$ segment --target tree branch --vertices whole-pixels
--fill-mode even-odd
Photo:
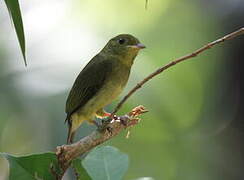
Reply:
[[[187,55],[181,57],[172,61],[164,66],[157,69],[157,70],[150,74],[136,85],[133,89],[131,89],[127,95],[118,103],[114,110],[112,114],[114,115],[122,106],[130,96],[134,94],[137,90],[141,88],[143,85],[154,77],[161,73],[167,69],[181,62],[197,56],[199,54],[210,48],[227,40],[233,39],[234,38],[240,35],[244,34],[244,27],[238,30],[227,35],[210,43],[207,44],[193,52]]]
[[[141,119],[137,118],[142,114],[147,112],[147,110],[142,106],[138,106],[126,115],[118,117],[115,117],[114,119],[103,122],[103,127],[102,129],[93,131],[91,134],[83,138],[77,142],[73,144],[67,145],[58,146],[56,152],[56,154],[58,158],[59,164],[64,173],[68,167],[69,167],[72,160],[87,152],[98,145],[105,142],[106,141],[119,134],[122,130],[133,126],[137,124],[138,124],[139,120]]]
[[[67,169],[70,165],[71,161],[81,155],[87,152],[93,148],[101,144],[119,134],[122,130],[133,126],[138,124],[139,120],[137,117],[143,113],[147,112],[143,106],[138,106],[128,113],[128,115],[118,117],[111,120],[111,119],[102,124],[105,127],[101,130],[97,130],[93,132],[89,135],[83,138],[77,142],[73,144],[69,145],[64,145],[57,147],[56,155],[57,155],[60,166],[64,172],[56,178],[61,179]],[[167,69],[179,63],[194,57],[208,49],[227,40],[232,39],[240,35],[244,34],[244,28],[242,28],[225,36],[212,42],[207,44],[193,52],[189,54],[174,60],[150,74],[136,85],[133,89],[131,89],[127,95],[119,102],[112,113],[112,117],[122,106],[128,99],[131,96],[147,82]]]

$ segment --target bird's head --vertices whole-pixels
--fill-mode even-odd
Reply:
[[[119,58],[125,61],[133,61],[136,56],[141,49],[145,48],[145,46],[135,37],[129,34],[121,34],[111,39],[106,45],[102,51],[103,51],[110,54],[111,55],[121,57]]]

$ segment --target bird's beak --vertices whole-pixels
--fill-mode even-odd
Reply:
[[[142,49],[146,48],[146,46],[144,44],[140,43],[139,42],[136,46],[137,48]]]
[[[143,49],[147,47],[143,44],[141,43],[136,44],[138,45],[131,45],[127,47],[129,47],[137,49]]]

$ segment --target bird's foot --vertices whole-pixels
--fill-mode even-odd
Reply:
[[[102,122],[102,124],[100,124],[96,127],[98,127],[98,131],[103,132],[106,130],[107,131],[111,134],[112,134],[112,130],[113,130],[111,126],[108,125],[115,122],[121,122],[121,121],[120,117],[119,117],[115,115],[110,114],[112,113],[107,113],[108,117],[107,119],[103,119]]]
[[[105,112],[104,115],[104,117],[109,118],[107,119],[111,121],[110,122],[114,120],[118,120],[119,117],[116,115],[111,113]]]
[[[111,134],[112,134],[112,130],[113,130],[111,126],[109,126],[109,124],[117,122],[120,123],[125,126],[129,126],[128,125],[130,118],[128,115],[120,116],[110,114],[110,117],[106,119],[102,120],[102,124],[98,124],[96,121],[96,125],[98,129],[98,131],[103,132],[106,130],[107,131]]]
[[[129,118],[129,116],[128,115],[117,117],[119,116],[113,115],[113,117],[111,121],[109,122],[111,123],[115,122],[119,122],[125,126],[127,126],[127,122]]]

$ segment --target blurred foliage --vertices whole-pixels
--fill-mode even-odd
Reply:
[[[99,51],[110,38],[120,33],[130,33],[136,35],[147,47],[137,58],[133,68],[129,83],[123,95],[137,82],[154,70],[175,58],[191,52],[202,45],[223,35],[222,21],[220,17],[222,12],[232,20],[231,16],[234,12],[226,14],[232,6],[228,6],[216,16],[216,11],[221,1],[215,0],[216,6],[211,7],[212,11],[206,9],[211,3],[202,0],[194,1],[190,0],[180,1],[159,0],[149,1],[147,10],[145,10],[143,1],[137,0],[112,1],[87,0],[59,1],[41,1],[34,0],[31,4],[23,2],[23,13],[25,17],[25,26],[28,43],[29,66],[27,70],[15,59],[20,59],[14,36],[8,23],[9,19],[4,12],[0,12],[0,100],[0,151],[15,154],[22,154],[52,150],[57,146],[65,142],[67,131],[64,124],[65,115],[64,106],[68,91],[77,75],[86,62]],[[196,58],[171,68],[151,81],[144,87],[130,98],[119,114],[127,112],[135,106],[141,104],[148,108],[150,112],[144,115],[140,124],[131,130],[131,135],[129,139],[125,139],[126,132],[106,143],[118,148],[129,156],[130,162],[125,178],[129,180],[141,177],[150,177],[154,179],[179,180],[216,180],[229,179],[235,175],[241,154],[231,154],[231,149],[224,146],[218,136],[229,123],[234,119],[237,112],[237,93],[229,94],[229,85],[232,80],[229,64],[224,59],[227,55],[231,43],[210,50]],[[94,127],[84,124],[79,131],[79,139],[92,131]],[[5,161],[0,161],[0,179],[6,179],[7,165]],[[111,112],[116,103],[115,102],[106,109]],[[242,1],[235,1],[237,7],[241,7]],[[232,163],[226,164],[223,160],[228,159]],[[65,179],[73,179],[68,174]],[[233,142],[229,137],[226,141]],[[233,55],[229,55],[229,61]]]

